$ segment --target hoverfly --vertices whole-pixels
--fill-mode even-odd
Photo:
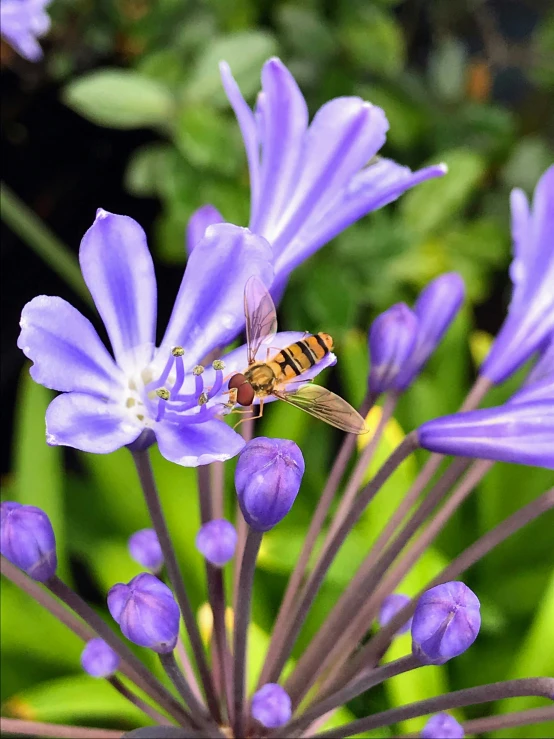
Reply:
[[[246,282],[244,298],[248,355],[248,366],[243,372],[232,375],[228,387],[229,399],[228,408],[237,405],[248,407],[258,398],[259,410],[258,418],[263,415],[264,398],[273,396],[290,404],[333,426],[350,433],[362,434],[367,432],[364,420],[353,407],[340,397],[326,389],[317,385],[307,384],[296,390],[287,389],[294,382],[302,382],[301,375],[323,359],[333,348],[333,338],[326,333],[307,334],[300,340],[283,349],[276,349],[277,353],[270,358],[271,347],[267,348],[266,361],[257,361],[256,356],[263,341],[269,342],[275,336],[277,329],[276,309],[267,288],[257,277],[253,276]]]

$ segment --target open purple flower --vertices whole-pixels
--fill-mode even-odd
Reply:
[[[145,446],[157,440],[161,453],[169,460],[188,467],[229,458],[238,453],[243,445],[242,438],[216,416],[222,410],[223,363],[217,363],[205,376],[198,364],[209,352],[233,339],[244,324],[243,296],[245,283],[253,273],[269,284],[272,276],[268,243],[244,229],[227,224],[213,225],[191,254],[165,335],[158,350],[155,346],[157,291],[153,265],[143,229],[133,219],[99,210],[95,221],[82,240],[80,251],[81,269],[110,339],[115,359],[108,353],[90,322],[67,302],[57,297],[39,296],[23,308],[18,345],[34,363],[30,375],[40,384],[63,393],[51,402],[46,417],[48,444],[70,446],[87,452],[108,453],[133,442]]]
[[[49,31],[51,22],[45,8],[50,4],[51,0],[0,0],[0,25],[2,37],[23,57],[30,61],[39,61],[43,55],[41,47],[37,40]]]
[[[310,125],[306,102],[293,76],[279,59],[273,57],[264,64],[261,75],[262,87],[254,112],[246,103],[227,63],[222,62],[220,66],[224,88],[238,120],[245,146],[250,175],[251,197],[250,229],[264,237],[272,244],[276,279],[271,292],[279,296],[292,269],[358,219],[394,200],[412,186],[445,173],[445,165],[431,166],[415,172],[388,159],[373,159],[385,142],[388,122],[382,109],[356,97],[342,97],[331,100],[320,108]]]
[[[481,369],[481,375],[496,383],[500,383],[520,367],[541,345],[554,329],[554,164],[543,174],[536,187],[531,209],[523,191],[514,188],[511,195],[512,233],[514,245],[514,257],[510,271],[514,287],[508,315]]]

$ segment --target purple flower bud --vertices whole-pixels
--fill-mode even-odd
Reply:
[[[107,678],[114,674],[118,669],[120,663],[120,659],[118,655],[106,642],[99,638],[95,638],[87,643],[81,655],[81,664],[84,670],[93,677],[98,678]]]
[[[225,222],[219,211],[214,206],[207,204],[197,209],[191,216],[188,222],[186,234],[186,251],[189,256],[196,245],[201,241],[205,234],[207,228],[211,225]]]
[[[174,649],[179,631],[180,612],[171,590],[155,576],[149,573],[140,573],[127,584],[120,583],[113,586],[109,591],[107,600],[109,611],[116,622],[120,625],[122,633],[131,641],[140,646],[147,647],[159,653],[168,653]]]
[[[421,293],[414,307],[414,312],[418,320],[418,334],[414,349],[406,362],[395,383],[396,390],[405,390],[419,373],[443,337],[461,307],[464,298],[465,288],[462,278],[459,274],[453,272],[441,275],[428,284]]]
[[[292,714],[291,700],[287,692],[280,685],[273,683],[268,683],[263,686],[253,695],[252,699],[251,710],[252,716],[266,728],[278,728],[289,722]]]
[[[554,469],[554,400],[545,400],[540,402],[524,403],[513,402],[504,406],[455,414],[435,419],[424,424],[418,430],[419,443],[422,448],[439,453],[531,465]]]
[[[196,538],[196,547],[205,558],[214,566],[221,567],[231,560],[234,555],[237,541],[237,534],[233,525],[225,519],[216,519],[208,522],[201,527]]]
[[[459,722],[453,717],[446,713],[438,713],[430,718],[425,725],[421,732],[422,739],[463,739],[465,735],[463,728]]]
[[[283,519],[292,507],[301,483],[305,467],[302,454],[298,446],[290,440],[258,437],[247,444],[240,454],[235,474],[235,484],[241,509],[245,519],[252,528],[259,532],[264,532],[269,530]]]
[[[424,593],[419,599],[413,617],[411,630],[413,654],[424,664],[443,664],[467,650],[475,640],[479,632],[481,622],[480,611],[480,603],[476,595],[462,582],[449,582],[434,587]]]
[[[12,563],[20,568],[36,581],[45,582],[55,575],[57,563],[55,535],[48,517],[45,512],[34,506],[5,501],[0,505],[0,552]]]
[[[398,593],[394,593],[385,598],[382,604],[379,615],[379,624],[381,628],[387,625],[391,620],[411,599],[407,596]],[[411,618],[395,633],[398,635],[405,633],[411,628],[412,619]]]
[[[387,391],[392,387],[399,373],[404,366],[415,346],[418,333],[418,320],[414,313],[403,303],[398,303],[377,317],[370,328],[369,337],[369,349],[371,364],[369,379],[369,386],[371,393],[376,395]]]
[[[164,562],[163,554],[161,548],[156,532],[152,529],[143,529],[134,533],[129,539],[128,546],[131,557],[139,564],[155,573],[160,571]]]

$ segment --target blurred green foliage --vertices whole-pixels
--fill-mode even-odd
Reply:
[[[530,191],[554,155],[545,124],[553,108],[547,92],[554,79],[552,52],[554,16],[545,17],[525,43],[529,55],[520,63],[536,108],[500,104],[492,92],[499,64],[486,44],[478,54],[458,31],[474,11],[461,1],[429,3],[427,23],[431,33],[424,60],[414,59],[415,3],[392,0],[316,0],[267,3],[254,0],[112,0],[55,0],[52,6],[54,25],[47,57],[48,73],[63,85],[63,102],[96,124],[120,129],[151,128],[153,140],[132,153],[122,185],[137,198],[157,198],[162,205],[151,244],[158,260],[179,266],[185,262],[184,230],[194,209],[210,201],[234,224],[248,222],[248,178],[241,138],[220,84],[217,63],[225,58],[250,102],[259,88],[259,70],[265,58],[278,53],[298,78],[312,113],[331,95],[360,95],[385,109],[391,126],[384,154],[412,167],[444,160],[450,175],[418,187],[393,205],[353,226],[294,273],[280,311],[283,328],[330,331],[337,339],[339,362],[330,379],[354,405],[364,396],[367,371],[366,329],[376,312],[399,300],[411,300],[426,281],[446,270],[459,270],[466,280],[469,302],[415,386],[403,397],[376,457],[382,460],[403,432],[430,418],[457,409],[491,338],[476,328],[471,305],[488,299],[493,282],[509,263],[508,189],[516,185]],[[104,593],[114,583],[139,573],[126,551],[127,536],[149,523],[129,454],[124,450],[108,456],[71,455],[68,469],[62,451],[44,444],[44,411],[50,395],[25,374],[21,380],[14,445],[15,469],[4,485],[4,498],[41,505],[51,517],[58,537],[61,574],[73,574],[104,613]],[[554,628],[552,583],[554,518],[551,514],[532,524],[469,571],[466,579],[483,601],[483,630],[473,649],[451,664],[402,676],[351,705],[356,715],[486,681],[554,672]],[[136,726],[142,718],[108,686],[80,673],[78,640],[15,588],[5,583],[2,601],[2,697],[7,713],[39,720],[122,726]],[[272,621],[336,450],[337,434],[282,403],[274,403],[261,423],[258,433],[295,439],[306,456],[306,474],[300,495],[289,517],[264,539],[255,587],[252,676],[259,670]],[[497,464],[403,583],[403,592],[415,593],[453,557],[491,527],[554,483],[551,472]],[[154,450],[154,465],[165,510],[195,608],[206,600],[203,565],[193,543],[199,523],[196,472],[170,465]],[[420,458],[404,465],[367,510],[337,560],[295,648],[298,657],[417,472]],[[527,727],[509,736],[549,737],[554,727]],[[490,404],[504,401],[522,377],[491,393]],[[228,514],[233,516],[232,462],[226,465]],[[404,636],[391,647],[391,657],[409,649]],[[417,720],[402,728],[415,731],[423,723]]]

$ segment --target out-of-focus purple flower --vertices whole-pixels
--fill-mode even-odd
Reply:
[[[554,164],[543,174],[536,187],[531,209],[523,191],[514,188],[511,195],[512,233],[514,248],[514,258],[510,271],[514,288],[508,315],[479,373],[495,383],[500,383],[515,371],[539,348],[542,343],[554,330]]]
[[[422,425],[417,431],[420,446],[430,451],[446,454],[530,465],[554,469],[554,400],[526,403],[512,402],[503,406],[460,413],[434,419]]]
[[[126,445],[144,448],[156,440],[164,458],[187,467],[232,458],[243,447],[242,437],[215,416],[223,409],[223,365],[204,374],[198,364],[210,351],[231,341],[244,325],[244,286],[253,273],[268,285],[272,281],[271,249],[265,240],[231,224],[211,225],[190,256],[172,314],[160,347],[155,349],[157,290],[153,264],[143,229],[133,219],[99,210],[95,221],[82,240],[80,250],[81,270],[109,336],[115,359],[108,353],[90,322],[62,298],[41,296],[34,299],[23,308],[18,345],[34,363],[30,375],[40,384],[63,393],[51,402],[46,417],[48,444],[69,446],[88,452],[107,453]]]
[[[463,728],[459,722],[453,717],[446,713],[438,713],[431,717],[427,722],[421,732],[420,736],[424,739],[463,739],[465,735]]]
[[[465,288],[462,278],[459,274],[453,272],[441,275],[429,283],[421,293],[414,306],[414,312],[418,321],[418,327],[415,345],[408,359],[404,364],[395,381],[395,388],[402,391],[406,389],[420,372],[427,361],[438,345],[457,314],[464,300]]]
[[[379,624],[381,628],[385,627],[398,612],[410,601],[409,597],[398,593],[394,593],[386,597],[382,604],[379,614]],[[412,620],[411,618],[395,633],[399,635],[406,633],[411,627]]]
[[[160,571],[164,562],[164,558],[158,538],[154,530],[147,528],[135,532],[129,539],[128,546],[131,557],[139,564],[155,573]]]
[[[188,222],[186,236],[186,246],[187,254],[190,255],[195,246],[204,238],[207,228],[212,225],[224,222],[224,219],[217,209],[210,205],[206,205],[197,209],[192,215]]]
[[[81,664],[84,670],[93,677],[98,678],[107,678],[114,674],[118,669],[120,663],[120,659],[118,655],[106,642],[99,638],[94,638],[87,643],[81,655]]]
[[[127,584],[119,583],[113,586],[108,593],[107,601],[110,614],[119,625],[124,636],[137,645],[149,648],[159,653],[167,653],[173,650],[178,639],[180,614],[178,606],[170,589],[156,577],[149,573],[141,573]]]
[[[415,314],[403,303],[398,303],[378,316],[372,323],[369,334],[369,352],[371,362],[369,380],[369,389],[372,394],[378,395],[392,388],[399,373],[415,347],[418,333],[418,320]]]
[[[16,502],[5,501],[0,504],[0,551],[3,556],[26,573],[33,579],[40,582],[45,582],[54,576],[57,568],[57,561],[55,535],[50,521],[46,513],[37,507],[29,505],[23,505]]]
[[[281,521],[291,509],[300,487],[305,468],[303,456],[299,448],[292,440],[258,437],[247,444],[240,454],[235,473],[235,484],[242,513],[250,526],[258,532],[268,531]]]
[[[554,377],[554,332],[549,335],[541,347],[539,356],[534,366],[525,381],[525,385],[530,385],[537,382],[548,379],[552,380]]]
[[[3,38],[23,57],[33,62],[40,60],[43,55],[42,49],[37,39],[45,35],[50,29],[51,21],[45,10],[52,0],[0,0],[0,31]]]
[[[411,629],[413,654],[424,664],[442,664],[466,651],[474,642],[479,632],[481,623],[479,599],[463,582],[448,582],[434,587],[425,592],[418,601],[413,617]]]
[[[292,714],[292,706],[290,697],[283,687],[275,683],[267,683],[260,688],[252,697],[251,711],[253,717],[266,728],[279,728],[289,722]]]
[[[214,566],[221,567],[231,560],[234,555],[237,541],[237,533],[234,526],[228,521],[224,519],[215,519],[208,522],[201,527],[196,538],[196,547],[205,558]]]
[[[431,166],[415,172],[388,159],[373,159],[385,142],[389,122],[381,109],[357,97],[342,97],[331,100],[321,107],[309,126],[307,104],[294,78],[279,59],[273,57],[264,64],[261,75],[262,87],[254,112],[246,103],[227,63],[220,63],[223,86],[236,115],[244,142],[250,174],[251,198],[250,229],[268,239],[273,248],[276,279],[271,292],[279,296],[292,269],[358,219],[398,198],[401,194],[418,183],[445,174],[445,165]]]

